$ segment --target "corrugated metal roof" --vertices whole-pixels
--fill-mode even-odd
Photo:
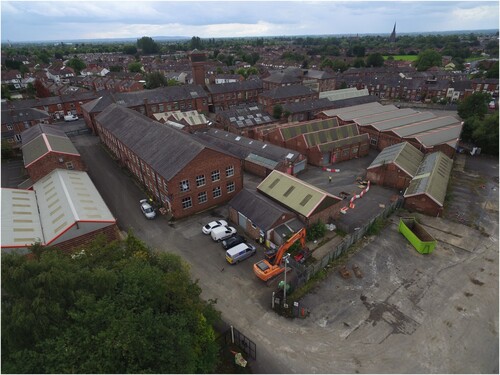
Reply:
[[[46,126],[33,132],[29,132],[27,137],[28,141],[23,138],[23,144],[22,149],[24,162],[24,166],[26,167],[45,154],[51,152],[50,151],[75,155],[79,155],[79,153],[69,138],[62,131],[56,130],[51,127]]]
[[[359,125],[363,125],[374,124],[378,122],[410,115],[418,113],[416,111],[410,108],[403,109],[397,109],[393,111],[385,112],[377,114],[369,115],[355,119],[355,122]]]
[[[332,151],[338,148],[353,144],[365,142],[369,142],[369,135],[365,133],[366,134],[361,134],[354,136],[338,140],[317,145],[319,151],[323,152],[327,152]]]
[[[375,102],[368,103],[357,105],[329,110],[323,111],[324,114],[330,117],[336,116],[346,120],[349,119],[351,120],[360,116],[355,113],[360,113],[367,110],[372,110],[372,113],[379,113],[378,111],[383,107],[379,102]]]
[[[418,141],[426,147],[432,147],[432,146],[444,143],[450,144],[454,149],[457,144],[463,127],[463,123],[459,123],[461,124],[441,128],[431,131],[423,133],[417,134],[415,137]]]
[[[28,247],[36,242],[45,243],[37,207],[36,195],[34,191],[2,188],[1,193],[1,247]]]
[[[196,138],[184,132],[163,125],[135,111],[113,103],[104,111],[96,117],[97,122],[125,144],[131,150],[167,180],[171,179],[204,149],[205,145]]]
[[[310,132],[303,135],[308,147],[312,147],[316,145],[335,141],[359,135],[359,132],[356,124],[352,123],[354,124],[350,124],[327,129],[314,132]]]
[[[449,179],[453,164],[451,159],[441,152],[435,152],[425,156],[415,176],[410,183],[404,194],[405,198],[417,195],[424,194],[428,196],[439,205],[443,207]]]
[[[67,137],[64,131],[61,126],[53,125],[42,124],[38,124],[27,129],[21,133],[22,139],[22,146],[24,146],[32,140],[38,137],[43,133],[48,134],[54,135],[62,137]]]
[[[319,94],[319,98],[326,98],[331,101],[335,101],[347,99],[369,95],[368,89],[363,89],[359,90],[354,87],[350,88],[335,90],[320,92]]]
[[[272,198],[276,201],[293,211],[298,213],[308,218],[319,205],[327,199],[331,200],[333,205],[342,199],[332,195],[309,184],[290,175],[274,170],[258,185],[257,190]]]
[[[284,140],[288,140],[302,134],[308,133],[321,130],[337,127],[338,123],[337,119],[331,118],[325,119],[290,126],[282,127],[279,129],[282,136]]]
[[[262,230],[266,231],[272,228],[272,225],[278,221],[283,214],[292,214],[290,211],[281,206],[262,195],[244,188],[229,202],[229,206],[240,212]]]
[[[415,114],[383,121],[372,124],[367,124],[373,126],[376,130],[383,131],[388,130],[406,125],[423,121],[438,117],[430,112],[416,112]]]
[[[430,130],[441,128],[449,125],[453,125],[460,124],[460,121],[455,118],[451,116],[444,116],[417,123],[411,124],[389,130],[396,135],[400,137],[406,137],[420,133],[426,132]]]
[[[386,164],[393,163],[406,172],[409,176],[414,177],[424,156],[425,155],[408,142],[403,142],[384,148],[374,160],[367,169],[371,169]]]
[[[78,171],[71,171],[60,169],[56,169],[33,185],[33,189],[36,194],[43,231],[46,242],[48,244],[60,235],[77,221],[102,222],[115,222],[114,218],[86,172]]]
[[[269,169],[274,169],[279,163],[279,161],[274,161],[264,157],[251,153],[244,159],[247,161],[260,165]]]

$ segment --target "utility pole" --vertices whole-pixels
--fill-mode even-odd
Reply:
[[[286,293],[287,285],[286,280],[287,266],[289,259],[290,255],[291,254],[287,253],[283,256],[283,260],[285,264],[284,279],[284,288],[283,286],[284,294],[284,303],[283,305],[286,309],[288,306],[286,302]]]

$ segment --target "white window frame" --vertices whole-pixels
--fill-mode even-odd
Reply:
[[[214,182],[219,181],[220,179],[220,170],[215,170],[211,172],[211,181]]]
[[[227,193],[231,193],[235,191],[235,185],[234,181],[230,181],[232,182],[228,182],[226,188],[227,186]]]
[[[213,188],[213,198],[216,199],[221,197],[222,196],[222,192],[220,186],[216,186],[218,187]]]
[[[226,177],[230,177],[234,176],[234,166],[232,165],[227,167],[226,168]]]
[[[207,202],[208,200],[207,192],[205,191],[198,193],[198,204],[203,204]]]
[[[192,201],[191,197],[184,197],[186,198],[182,198],[181,202],[183,210],[184,209],[188,209],[192,207]]]
[[[201,187],[205,185],[206,183],[205,174],[196,176],[196,185],[197,187]]]
[[[189,180],[187,179],[180,181],[179,186],[181,192],[186,192],[190,190],[189,185]]]

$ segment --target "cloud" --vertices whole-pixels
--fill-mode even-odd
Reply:
[[[18,1],[1,1],[2,17],[2,38],[13,41],[30,40],[130,37],[165,35],[199,36],[203,38],[216,37],[291,35],[308,35],[371,33],[390,33],[395,21],[399,32],[414,32],[498,28],[498,3],[485,1],[480,2],[468,1],[463,2],[449,1],[375,1],[371,2],[305,1],[152,1],[140,2],[124,0],[120,2],[96,1],[87,2],[57,1],[32,2]]]

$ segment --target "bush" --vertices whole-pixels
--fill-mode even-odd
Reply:
[[[321,238],[325,236],[326,230],[326,225],[323,223],[318,221],[314,224],[311,225],[308,229],[306,236],[306,240],[309,241],[313,241]]]

